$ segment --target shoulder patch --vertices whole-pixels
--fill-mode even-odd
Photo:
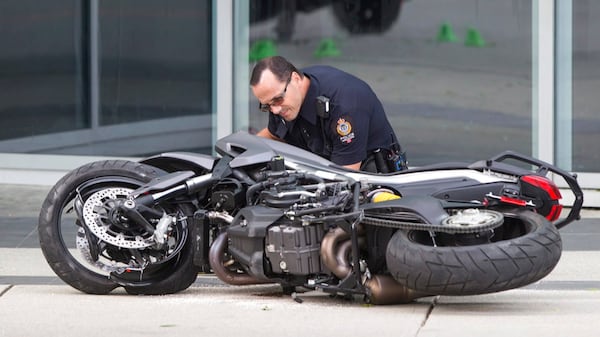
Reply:
[[[337,133],[340,137],[340,141],[347,144],[351,143],[354,138],[354,134],[352,130],[352,127],[351,122],[343,118],[339,118],[337,121],[336,130]]]

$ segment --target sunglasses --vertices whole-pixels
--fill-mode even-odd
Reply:
[[[285,98],[285,96],[289,83],[291,82],[292,74],[290,74],[290,76],[287,81],[285,86],[281,94],[273,98],[270,103],[266,104],[264,104],[259,102],[259,109],[264,112],[269,112],[271,111],[271,107],[276,106],[280,106],[283,102]]]

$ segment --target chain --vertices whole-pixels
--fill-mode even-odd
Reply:
[[[444,226],[422,223],[409,222],[364,216],[361,222],[369,225],[406,230],[416,230],[425,231],[442,232],[450,234],[465,234],[476,233],[493,229],[497,227],[501,224],[493,222],[487,224],[464,226]]]

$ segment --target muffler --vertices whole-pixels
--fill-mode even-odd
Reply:
[[[426,294],[410,289],[399,283],[390,276],[388,275],[374,275],[364,283],[368,291],[367,297],[368,296],[370,303],[378,305],[403,304],[411,302],[416,299],[422,297],[431,296]]]
[[[338,227],[326,234],[323,239],[321,246],[321,256],[323,264],[339,279],[344,279],[352,272],[352,268],[349,259],[352,247],[351,246],[350,234]],[[365,285],[367,292],[367,296],[371,303],[380,305],[408,303],[417,298],[424,297],[429,295],[415,291],[404,286],[396,281],[390,275],[373,275],[371,278],[366,280]]]

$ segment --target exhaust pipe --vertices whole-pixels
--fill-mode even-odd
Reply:
[[[323,264],[337,277],[341,279],[345,278],[353,271],[349,262],[349,258],[352,248],[352,244],[350,239],[350,234],[338,227],[326,234],[323,238],[320,251]],[[408,288],[399,283],[389,275],[374,275],[369,279],[364,284],[367,289],[369,301],[374,304],[380,305],[409,303],[418,298],[431,295],[418,292]]]
[[[273,282],[258,279],[246,273],[238,273],[231,271],[224,266],[223,261],[223,256],[227,247],[228,241],[228,236],[226,232],[219,235],[213,243],[209,252],[209,262],[213,271],[220,280],[231,285],[249,285],[271,283]]]
[[[364,283],[368,291],[368,297],[371,303],[379,305],[400,304],[410,303],[415,299],[422,297],[430,296],[430,295],[418,292],[408,288],[397,282],[390,275],[374,275]]]
[[[352,243],[349,239],[351,235],[339,227],[337,227],[326,234],[323,238],[320,249],[320,253],[322,261],[326,268],[331,271],[334,275],[340,279],[344,279],[346,277],[353,271],[349,261],[350,254],[352,250]],[[359,236],[358,240],[360,248],[366,244],[363,236]],[[362,226],[358,228],[358,235],[364,234],[363,228]]]
[[[347,255],[351,249],[351,240],[347,240],[351,235],[338,227],[324,235],[321,245],[320,252],[322,261],[326,268],[330,270],[334,275],[340,279],[344,279],[351,271],[351,267],[347,259]],[[341,241],[347,241],[342,248],[336,254],[337,247]]]

